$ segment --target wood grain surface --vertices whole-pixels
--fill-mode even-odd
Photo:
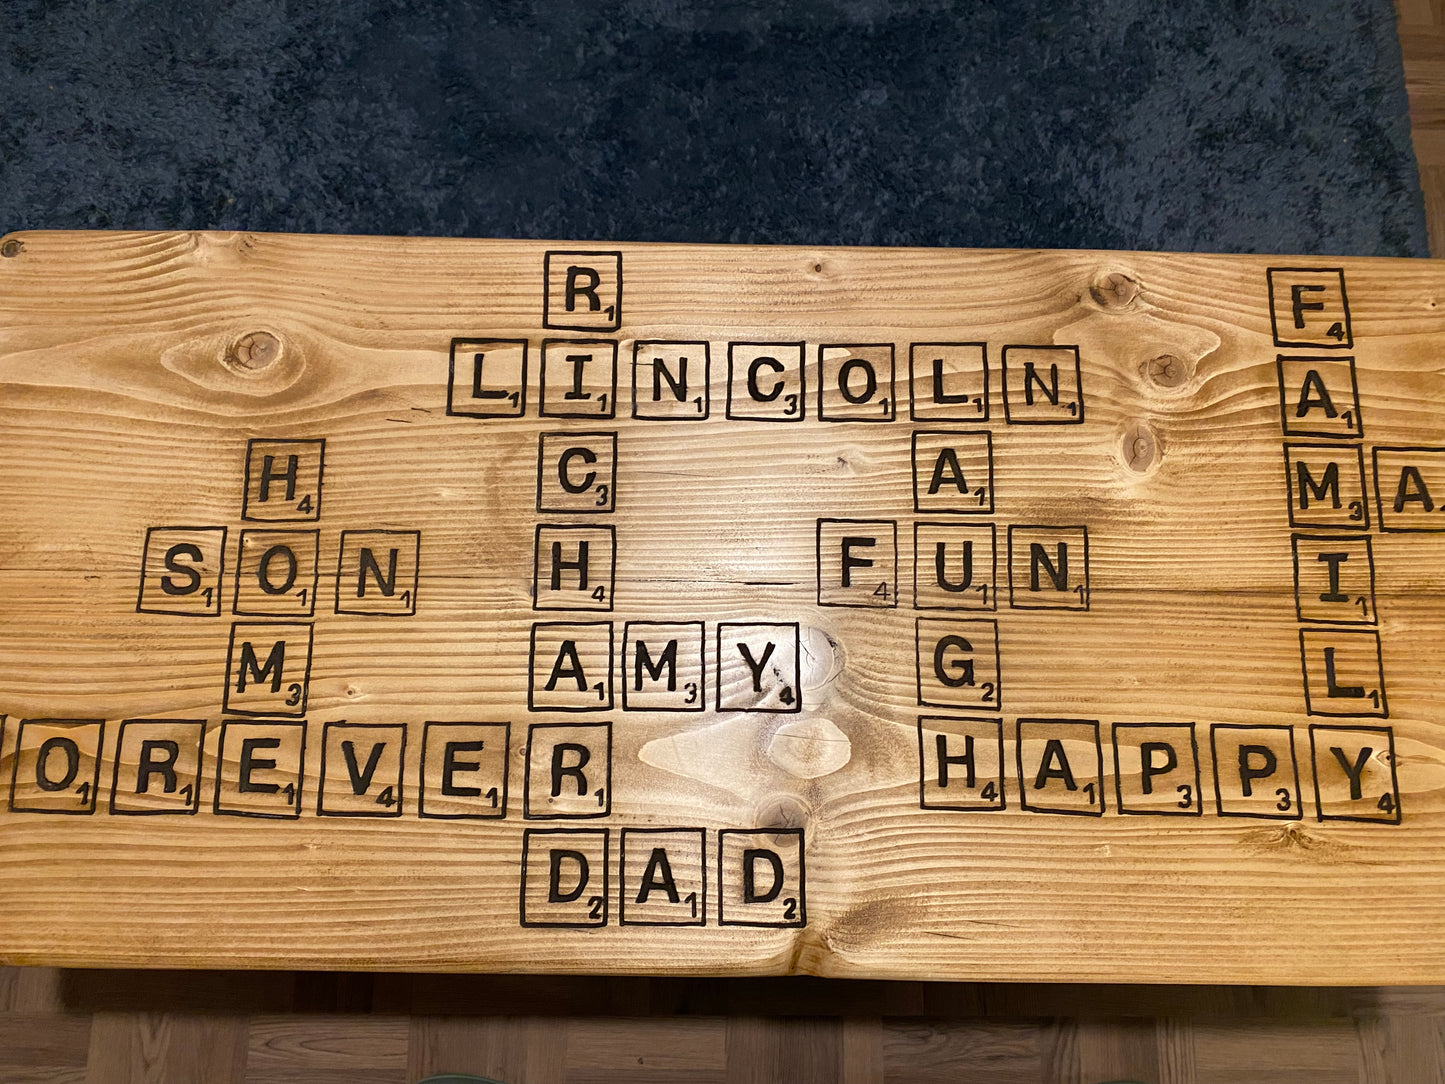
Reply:
[[[1431,262],[1102,253],[799,249],[223,235],[30,233],[0,244],[0,780],[0,958],[69,965],[755,974],[1143,982],[1405,983],[1445,981],[1445,738],[1440,725],[1445,581],[1445,270]],[[967,541],[978,580],[960,584]]]

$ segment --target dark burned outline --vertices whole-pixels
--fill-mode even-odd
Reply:
[[[13,759],[9,806],[10,812],[46,815],[86,816],[95,814],[98,803],[98,794],[101,762],[104,756],[105,719],[32,718],[20,720],[17,727]],[[96,726],[98,730],[94,767],[88,806],[76,809],[41,809],[17,805],[18,773],[25,727],[31,723],[44,726],[72,728]],[[0,719],[0,739],[3,739],[3,719]]]
[[[504,419],[525,417],[527,405],[527,384],[529,341],[525,339],[499,339],[456,337],[451,340],[450,350],[448,392],[446,415],[451,416]],[[457,409],[454,402],[456,356],[457,348],[464,344],[470,346],[495,345],[518,346],[522,347],[522,360],[520,386],[518,390],[518,405],[516,411],[507,413],[486,413]],[[471,351],[475,353],[487,351]]]
[[[784,715],[801,713],[804,695],[801,680],[801,631],[799,622],[776,622],[758,621],[754,622],[719,622],[716,627],[717,668],[715,694],[717,702],[716,710],[752,714]],[[796,694],[794,706],[782,708],[736,707],[724,707],[721,702],[723,695],[722,664],[722,640],[724,628],[751,628],[792,629],[794,636],[794,664],[792,681]]]
[[[1290,725],[1272,724],[1255,725],[1251,724],[1224,724],[1216,723],[1210,725],[1210,745],[1217,816],[1247,819],[1298,821],[1303,819],[1302,793],[1300,788],[1294,727]],[[1224,806],[1220,781],[1220,764],[1216,735],[1219,730],[1255,731],[1264,730],[1285,732],[1288,736],[1294,782],[1292,813],[1286,814],[1279,810],[1274,814],[1251,812],[1228,812]]]
[[[988,710],[1002,712],[1002,676],[1000,638],[997,618],[961,618],[928,616],[915,618],[915,671],[918,706],[958,711]],[[974,624],[988,624],[991,630],[995,661],[995,683],[996,703],[991,705],[986,703],[976,705],[932,703],[924,700],[922,687],[923,657],[921,650],[921,625],[924,620]]]
[[[1421,447],[1377,446],[1372,448],[1372,475],[1375,486],[1376,502],[1380,520],[1380,530],[1385,533],[1396,533],[1401,534],[1412,533],[1421,534],[1445,532],[1445,521],[1438,527],[1397,527],[1387,526],[1384,511],[1383,495],[1379,485],[1379,452],[1401,452],[1445,455],[1445,447]],[[1445,502],[1436,505],[1436,510],[1445,513]]]
[[[523,819],[535,821],[602,819],[611,815],[613,752],[613,728],[610,719],[596,722],[534,723],[528,724],[524,765],[524,796]],[[607,759],[605,788],[606,804],[600,811],[583,813],[535,813],[531,811],[530,784],[534,734],[540,729],[581,729],[605,729]]]
[[[1106,805],[1104,770],[1100,724],[1098,720],[1046,717],[1020,717],[1015,721],[1016,758],[1020,791],[1020,807],[1023,811],[1053,815],[1103,817]],[[1029,804],[1023,758],[1023,726],[1027,724],[1059,724],[1092,726],[1096,757],[1098,810],[1052,808]]]
[[[538,433],[538,459],[536,509],[537,513],[604,515],[615,511],[617,461],[618,453],[618,430],[598,432],[583,432],[551,431]],[[543,471],[546,460],[544,454],[546,440],[556,437],[567,438],[584,443],[590,438],[607,438],[611,443],[611,470],[607,483],[608,500],[605,507],[548,508],[543,505]]]
[[[1048,344],[1015,344],[1004,345],[1001,354],[1001,380],[1005,422],[1009,425],[1059,425],[1082,424],[1085,418],[1085,398],[1083,392],[1080,351],[1078,345]],[[1010,401],[1008,375],[1008,352],[1014,349],[1039,350],[1069,350],[1073,353],[1078,409],[1077,418],[1014,419]]]
[[[793,423],[803,421],[806,417],[807,395],[807,357],[806,340],[765,342],[749,341],[729,341],[728,346],[728,373],[725,418],[733,420],[743,420],[770,423]],[[798,409],[797,417],[738,414],[734,412],[734,352],[736,347],[797,348],[799,363],[798,371],[799,375]],[[748,401],[757,402],[749,397]]]
[[[929,343],[910,343],[909,360],[910,418],[915,421],[936,422],[964,422],[989,420],[990,406],[990,387],[987,342],[931,342]],[[915,369],[916,351],[921,347],[980,347],[983,363],[982,369],[983,383],[982,403],[983,408],[981,413],[977,412],[971,417],[949,417],[945,415],[935,415],[920,419],[917,413],[916,376]]]
[[[1076,612],[1089,612],[1091,605],[1089,547],[1087,526],[1083,524],[1061,525],[1033,524],[1009,524],[1007,536],[1009,579],[1009,605],[1011,609],[1036,611],[1049,610]],[[1013,572],[1014,534],[1015,530],[1056,531],[1083,531],[1084,571],[1084,596],[1082,605],[1052,605],[1023,603],[1016,601],[1016,591]]]
[[[1296,609],[1297,618],[1301,623],[1352,626],[1377,626],[1378,620],[1375,592],[1375,572],[1370,535],[1313,535],[1294,531],[1291,535]],[[1318,543],[1347,543],[1356,544],[1363,540],[1365,545],[1370,585],[1369,593],[1370,609],[1369,616],[1356,620],[1329,619],[1317,617],[1306,618],[1303,614],[1300,579],[1299,543],[1303,541]]]
[[[203,778],[205,756],[204,747],[206,719],[135,718],[122,720],[117,735],[112,776],[112,785],[109,802],[109,814],[119,816],[194,815],[198,812]],[[170,726],[193,725],[198,729],[196,744],[198,758],[196,775],[192,788],[192,799],[188,806],[172,809],[121,809],[117,807],[116,800],[119,789],[119,772],[126,728],[133,724],[140,726]]]
[[[818,420],[833,423],[861,422],[874,424],[893,422],[897,417],[896,390],[896,350],[894,342],[884,343],[820,343],[818,347]],[[829,417],[825,410],[827,387],[824,375],[824,351],[832,349],[856,350],[861,349],[887,349],[889,365],[887,392],[888,409],[885,415],[877,417],[847,416]]]
[[[427,819],[460,820],[498,820],[506,818],[510,771],[510,722],[425,721],[423,725],[423,738],[419,760],[418,789],[418,816]],[[503,759],[502,783],[499,794],[499,803],[494,813],[428,813],[425,808],[426,780],[426,758],[429,734],[434,727],[503,727]]]
[[[538,408],[538,417],[598,420],[614,420],[616,416],[618,349],[618,342],[614,339],[583,339],[549,338],[542,341],[540,354]],[[611,381],[607,409],[603,411],[553,411],[547,409],[546,388],[547,358],[549,347],[559,346],[594,347],[609,346],[611,351]]]
[[[637,420],[686,422],[707,420],[710,416],[710,343],[706,341],[645,339],[634,341],[631,378],[632,409],[631,417]],[[655,346],[697,346],[702,348],[704,361],[702,387],[703,410],[700,414],[686,415],[682,414],[674,415],[646,414],[638,412],[640,401],[637,394],[638,356],[640,348]]]
[[[1374,718],[1389,719],[1389,713],[1382,653],[1382,644],[1378,629],[1372,628],[1349,628],[1335,627],[1323,628],[1307,627],[1299,630],[1302,680],[1306,705],[1306,715],[1327,718]],[[1379,709],[1365,712],[1331,712],[1317,710],[1310,695],[1308,661],[1305,636],[1310,633],[1323,633],[1339,636],[1366,636],[1373,637],[1379,682],[1378,690],[1380,699]]]
[[[1351,726],[1340,724],[1322,724],[1310,723],[1309,730],[1312,769],[1318,821],[1343,821],[1361,823],[1398,825],[1402,823],[1402,813],[1396,766],[1396,759],[1392,728],[1387,726],[1365,725]],[[1319,759],[1315,741],[1316,731],[1372,732],[1385,735],[1388,746],[1392,798],[1394,802],[1394,813],[1392,817],[1366,817],[1324,813],[1319,781]]]
[[[320,529],[290,529],[244,528],[239,533],[233,596],[233,613],[240,616],[301,617],[314,617],[317,593],[319,589],[320,549]],[[315,547],[312,582],[308,596],[308,605],[305,612],[287,613],[276,611],[244,610],[240,608],[240,598],[244,548],[247,537],[266,534],[309,535]]]
[[[1370,501],[1366,481],[1362,445],[1358,443],[1342,443],[1337,445],[1286,441],[1283,446],[1289,521],[1290,527],[1303,530],[1345,530],[1368,531],[1370,527],[1369,505]],[[1296,519],[1297,474],[1290,454],[1296,451],[1322,451],[1331,453],[1333,460],[1343,462],[1345,457],[1339,454],[1353,450],[1357,461],[1361,512],[1361,520],[1357,523],[1347,520],[1340,522],[1302,522]]]
[[[1324,356],[1292,355],[1278,354],[1276,364],[1280,390],[1282,434],[1287,437],[1308,436],[1349,440],[1361,440],[1363,428],[1354,356]],[[1313,429],[1291,429],[1291,406],[1286,389],[1284,373],[1285,362],[1326,363],[1334,364],[1347,363],[1352,395],[1353,425],[1343,432],[1322,431]]]
[[[1116,811],[1122,815],[1149,816],[1182,816],[1203,817],[1202,771],[1195,723],[1164,722],[1124,723],[1114,722],[1111,728],[1111,737],[1114,753],[1116,792]],[[1119,730],[1172,729],[1187,729],[1195,767],[1194,798],[1193,809],[1174,808],[1160,809],[1130,809],[1125,805],[1121,782],[1122,770],[1119,755]]]
[[[612,613],[614,608],[617,554],[616,526],[611,523],[538,523],[534,531],[534,571],[532,589],[532,608],[533,612],[556,613]],[[542,606],[540,601],[542,569],[541,538],[544,530],[567,530],[606,531],[612,539],[606,604],[593,606]]]
[[[898,609],[898,573],[899,557],[897,520],[881,519],[876,520],[832,517],[817,517],[815,533],[816,574],[817,590],[816,601],[819,606],[840,608],[877,609]],[[891,530],[893,557],[892,592],[888,601],[882,606],[850,602],[829,602],[823,600],[823,585],[821,559],[822,530],[825,523],[834,524],[854,524],[874,527],[887,525]],[[838,590],[845,590],[840,584]]]
[[[626,827],[619,830],[619,877],[618,882],[619,904],[619,925],[626,926],[659,927],[699,927],[707,925],[707,872],[706,829],[698,827],[678,827],[638,828]],[[700,879],[698,918],[684,921],[651,921],[629,920],[626,915],[626,898],[628,894],[628,886],[626,874],[626,843],[629,835],[643,836],[650,835],[676,835],[695,832],[699,835]]]
[[[223,720],[219,729],[213,807],[213,815],[276,820],[299,820],[303,806],[303,795],[308,728],[306,720],[280,719],[269,718],[265,719],[249,719]],[[296,789],[294,811],[287,813],[271,813],[222,808],[221,806],[225,740],[228,729],[233,725],[247,726],[300,727],[301,741],[296,776]]]
[[[523,830],[519,902],[519,922],[523,928],[601,928],[608,925],[611,886],[610,881],[610,828],[528,828]],[[532,838],[539,836],[584,836],[593,837],[600,835],[603,851],[602,874],[602,893],[592,893],[589,898],[600,895],[602,902],[602,914],[600,920],[590,920],[583,922],[548,921],[528,920],[526,916],[527,880],[528,860]]]
[[[314,623],[274,621],[266,622],[246,621],[242,622],[232,622],[227,654],[227,664],[223,694],[222,714],[248,716],[263,719],[279,717],[297,719],[305,717],[309,691],[309,680],[314,650]],[[306,664],[301,681],[302,690],[300,699],[295,711],[275,710],[252,710],[230,707],[229,700],[231,688],[230,679],[233,673],[236,634],[238,629],[257,627],[303,628],[307,630]]]
[[[1269,267],[1266,271],[1269,299],[1272,336],[1276,347],[1297,348],[1351,349],[1353,344],[1349,305],[1343,268]],[[1341,304],[1344,315],[1344,339],[1338,343],[1298,342],[1281,340],[1279,333],[1275,301],[1274,278],[1275,273],[1334,274],[1339,278]]]
[[[717,832],[718,842],[718,925],[763,928],[801,928],[807,926],[806,897],[806,867],[805,857],[806,843],[803,828],[779,828],[775,829],[722,829]],[[798,837],[799,885],[797,900],[798,918],[792,921],[770,922],[726,919],[724,905],[724,872],[725,836],[735,836],[774,837],[788,835]]]
[[[702,712],[706,710],[707,699],[706,678],[707,667],[706,652],[707,641],[705,621],[690,621],[674,622],[650,621],[629,621],[624,623],[623,651],[619,660],[622,696],[622,710],[637,712]],[[627,667],[633,626],[670,626],[696,627],[698,635],[699,684],[696,706],[670,707],[633,707],[628,704],[629,685]]]
[[[995,523],[970,523],[927,521],[915,521],[913,525],[913,609],[932,613],[998,612],[997,542],[997,531]],[[962,528],[980,530],[986,526],[989,532],[992,564],[988,586],[989,600],[985,605],[966,607],[925,606],[919,603],[919,567],[922,562],[919,549],[919,527]]]
[[[532,623],[530,632],[528,670],[528,711],[552,713],[589,713],[614,710],[613,668],[615,661],[615,632],[613,621],[593,622],[570,622],[550,621]],[[605,701],[599,702],[598,706],[575,707],[537,706],[534,702],[536,667],[536,637],[538,629],[565,628],[581,628],[588,629],[605,627],[608,631],[608,644],[606,670],[607,695]]]
[[[621,327],[623,285],[623,254],[620,250],[594,251],[546,250],[544,256],[543,303],[543,328],[553,330],[590,331],[616,331]],[[616,258],[617,288],[614,310],[614,318],[610,326],[596,325],[582,326],[552,323],[550,306],[551,261],[553,256],[594,258],[601,257]]]
[[[349,529],[341,532],[338,549],[336,580],[335,614],[388,617],[406,617],[415,615],[419,590],[421,535],[420,530],[362,529]],[[382,610],[343,608],[341,585],[343,570],[349,567],[345,564],[347,537],[357,535],[408,537],[415,540],[414,573],[410,590],[410,604],[407,610]]]
[[[404,805],[404,786],[408,724],[403,723],[354,723],[343,720],[336,720],[323,723],[320,772],[317,787],[317,817],[380,819],[394,819],[402,817]],[[395,784],[396,800],[392,809],[383,809],[379,812],[335,811],[326,809],[325,800],[328,739],[333,729],[356,730],[400,730],[400,751],[397,776]]]
[[[913,510],[918,515],[966,515],[977,516],[994,514],[994,458],[991,432],[986,430],[940,430],[918,429],[912,433],[910,456],[913,487]],[[971,437],[984,436],[988,468],[987,505],[969,509],[924,507],[920,504],[918,449],[918,440],[920,436]]]
[[[919,760],[919,802],[921,810],[937,810],[967,812],[995,812],[1007,809],[1006,788],[1007,766],[1004,749],[1003,718],[934,716],[918,715],[917,720],[917,729]],[[997,804],[929,804],[926,800],[927,791],[926,786],[924,743],[924,723],[933,721],[952,723],[987,723],[995,728],[998,747],[999,775],[997,781],[999,797]]]
[[[244,471],[243,505],[241,519],[247,522],[265,523],[318,522],[324,489],[324,462],[326,438],[249,438],[247,444]],[[250,515],[249,503],[252,456],[256,444],[272,444],[285,445],[314,444],[318,446],[318,472],[313,513],[286,517],[264,518]]]
[[[141,577],[135,609],[136,613],[160,614],[193,618],[204,618],[221,616],[221,595],[224,585],[226,544],[228,528],[224,526],[154,526],[147,528],[143,546]],[[218,572],[214,594],[215,600],[214,610],[204,611],[151,608],[143,607],[149,562],[149,550],[153,533],[159,531],[220,532],[220,551],[218,565]]]

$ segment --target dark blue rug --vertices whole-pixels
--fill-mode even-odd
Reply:
[[[1003,0],[981,5],[910,0],[787,0],[696,6],[676,0],[535,0],[513,3],[357,0],[3,0],[0,4],[0,228],[194,228],[707,242],[1113,248],[1425,255],[1426,235],[1391,0]]]

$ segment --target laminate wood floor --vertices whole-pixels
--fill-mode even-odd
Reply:
[[[0,1081],[4,1084],[411,1084],[427,1074],[447,1071],[486,1074],[517,1084],[660,1084],[668,1082],[843,1084],[1089,1084],[1117,1079],[1172,1084],[1445,1084],[1445,988],[1298,989],[1245,987],[1041,986],[778,980],[637,979],[3,969],[0,973]]]

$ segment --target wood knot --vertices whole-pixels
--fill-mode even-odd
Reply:
[[[1134,421],[1126,426],[1121,443],[1121,455],[1125,464],[1132,470],[1139,473],[1145,473],[1152,469],[1162,457],[1159,441],[1146,424]]]
[[[801,626],[799,639],[801,680],[804,690],[817,690],[836,680],[844,668],[845,656],[842,644],[822,629],[811,626]]]
[[[20,255],[24,250],[24,242],[16,238],[8,238],[0,246],[0,256],[7,258],[12,258]]]
[[[1090,294],[1097,305],[1108,311],[1125,311],[1133,306],[1141,290],[1139,283],[1124,272],[1111,272],[1100,276],[1090,287]]]
[[[1163,354],[1141,363],[1139,367],[1140,375],[1146,383],[1159,388],[1173,389],[1184,385],[1189,377],[1187,365],[1181,358],[1172,354]]]
[[[1247,834],[1242,841],[1254,850],[1276,854],[1305,853],[1314,852],[1322,857],[1342,856],[1348,852],[1348,847],[1322,836],[1312,835],[1299,823],[1289,822],[1278,828],[1263,828]]]
[[[759,831],[777,831],[804,828],[809,818],[809,809],[802,801],[791,795],[778,795],[764,800],[757,809],[755,815],[755,822]]]
[[[281,342],[275,335],[265,331],[255,331],[242,336],[232,344],[225,355],[224,362],[232,371],[243,374],[254,373],[266,369],[278,360],[283,352]]]

